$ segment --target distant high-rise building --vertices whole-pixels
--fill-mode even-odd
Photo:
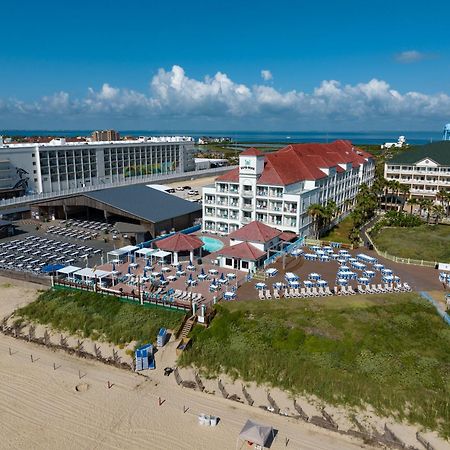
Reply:
[[[120,140],[120,136],[118,132],[114,130],[110,129],[111,130],[98,130],[93,132],[92,135],[92,140],[97,142],[108,141],[116,141]]]
[[[450,141],[450,123],[449,123],[444,126],[443,140],[448,141]]]

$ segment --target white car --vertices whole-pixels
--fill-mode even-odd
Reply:
[[[178,191],[182,191],[185,189],[181,186],[179,186],[175,188],[177,192]]]
[[[189,192],[188,190],[188,195],[198,195],[198,191],[196,190],[190,190]]]

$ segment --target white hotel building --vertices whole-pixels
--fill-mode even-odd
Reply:
[[[203,188],[203,231],[222,234],[231,233],[246,224],[256,220],[283,231],[290,231],[302,236],[310,234],[311,219],[308,215],[308,208],[311,204],[318,203],[324,205],[331,200],[335,200],[341,215],[348,207],[349,202],[355,198],[359,187],[362,183],[371,184],[375,173],[375,162],[371,155],[355,147],[348,141],[336,141],[329,144],[294,144],[265,155],[256,149],[248,149],[240,154],[239,167],[217,178],[214,185]]]
[[[445,191],[450,192],[450,141],[442,141],[411,148],[394,156],[395,157],[385,163],[384,171],[384,175],[387,180],[395,180],[402,184],[409,186],[411,196],[417,198],[435,198],[438,191]]]
[[[63,139],[55,139],[48,143],[24,144],[6,144],[0,139],[0,186],[4,188],[13,186],[20,179],[17,170],[22,169],[22,177],[28,179],[28,193],[55,193],[72,189],[118,182],[140,180],[144,181],[151,176],[186,172],[194,170],[194,142],[191,137],[144,137],[134,140],[126,140],[106,142],[67,142]]]

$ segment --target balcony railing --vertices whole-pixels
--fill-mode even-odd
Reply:
[[[250,223],[252,219],[250,218],[252,217],[244,216],[242,218],[242,223]]]
[[[254,205],[250,204],[243,203],[242,205],[242,209],[245,210],[250,211],[248,210],[253,210],[253,206]]]
[[[250,190],[241,190],[241,195],[245,197],[253,197],[254,191]]]

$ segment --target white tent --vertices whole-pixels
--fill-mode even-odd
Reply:
[[[105,271],[97,269],[98,270],[94,270],[88,267],[85,268],[74,272],[74,275],[83,278],[98,278],[100,279],[105,277],[111,274],[111,272],[109,271]]]
[[[251,420],[247,420],[240,433],[237,441],[241,440],[251,442],[258,445],[265,448],[267,443],[268,445],[269,437],[273,439],[274,435],[274,429],[270,426],[261,425]]]
[[[121,257],[128,255],[134,252],[140,248],[138,247],[130,245],[129,245],[124,247],[110,251],[107,254],[107,261],[109,262],[113,260],[118,260],[122,259]]]
[[[150,255],[156,252],[158,250],[154,249],[147,248],[143,248],[136,251],[136,255],[142,255],[142,257],[145,257]]]
[[[69,266],[71,265],[67,266],[58,270],[57,269],[57,273],[63,274],[68,276],[80,270],[81,270],[81,268],[76,266]]]

